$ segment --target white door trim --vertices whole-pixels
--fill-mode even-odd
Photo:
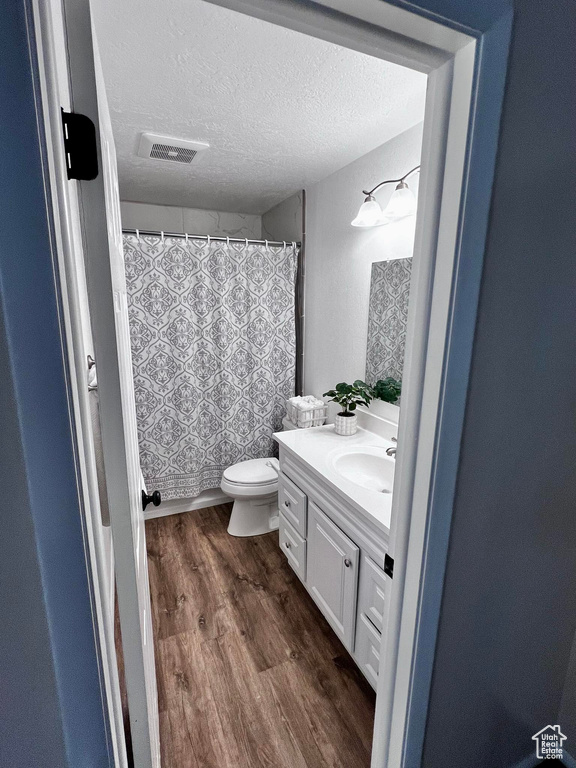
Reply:
[[[380,657],[387,660],[379,680],[371,768],[420,767],[447,554],[487,228],[512,21],[511,5],[503,0],[477,11],[450,6],[460,18],[439,15],[435,0],[393,5],[380,0],[321,0],[303,5],[295,0],[211,0],[207,1],[425,72],[429,75],[422,153],[422,165],[398,445],[390,552],[395,559],[394,589],[388,589],[387,626]]]

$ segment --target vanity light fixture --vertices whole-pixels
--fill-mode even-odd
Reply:
[[[407,184],[406,179],[420,169],[420,164],[400,178],[382,181],[369,191],[363,190],[366,197],[358,212],[356,218],[351,222],[352,226],[365,228],[383,225],[414,214],[416,210],[416,197]],[[396,187],[384,212],[374,197],[374,192],[387,183],[397,183]]]

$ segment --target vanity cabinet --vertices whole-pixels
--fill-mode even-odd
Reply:
[[[321,510],[314,502],[310,502],[307,551],[307,586],[313,598],[336,633],[348,648],[352,648],[354,639],[358,576],[359,548]]]
[[[387,545],[387,537],[351,512],[342,498],[337,497],[327,484],[307,470],[305,464],[281,449],[280,456],[279,495],[279,541],[282,552],[335,632],[353,657],[368,681],[375,689],[378,677],[381,636],[384,629],[385,579],[383,568]]]

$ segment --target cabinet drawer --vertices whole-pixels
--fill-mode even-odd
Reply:
[[[374,625],[379,632],[383,632],[383,626],[385,599],[385,576],[384,571],[377,566],[368,556],[363,555],[361,565],[359,595],[359,611],[365,614]]]
[[[279,544],[289,563],[301,580],[305,582],[306,574],[306,542],[281,513],[279,516]]]
[[[294,482],[283,473],[279,473],[279,486],[278,495],[279,509],[286,519],[302,537],[306,537],[307,507],[307,497],[297,486]]]
[[[359,667],[374,689],[377,687],[380,657],[381,636],[363,614],[359,614],[356,631],[355,659]]]
[[[311,595],[330,624],[349,651],[353,651],[356,611],[358,579],[359,549],[313,502],[309,502],[309,518],[307,549],[307,585]]]

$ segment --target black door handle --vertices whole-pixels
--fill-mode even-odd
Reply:
[[[156,507],[160,505],[161,501],[161,495],[160,491],[156,490],[151,495],[145,494],[147,493],[142,489],[142,508],[144,512],[149,503],[151,503]]]

